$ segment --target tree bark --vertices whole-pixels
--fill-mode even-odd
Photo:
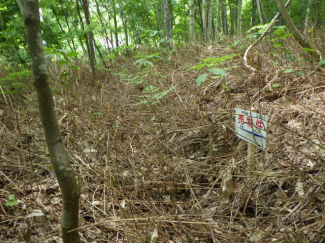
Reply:
[[[208,0],[202,0],[202,25],[203,29],[202,27],[203,41],[206,42],[207,40],[207,27],[208,11]]]
[[[88,48],[88,52],[90,64],[93,76],[96,72],[96,62],[95,55],[94,40],[94,36],[92,31],[90,30],[87,31]],[[91,24],[90,17],[88,0],[82,0],[82,4],[86,22],[86,26],[87,25],[89,29]]]
[[[235,27],[236,19],[235,21],[236,17],[236,13],[234,4],[230,1],[229,1],[230,17],[230,35],[234,35],[235,31]]]
[[[237,16],[237,36],[239,36],[240,37],[242,33],[241,34],[242,24],[242,0],[238,0]]]
[[[259,22],[262,26],[264,23],[261,10],[260,0],[256,0],[257,12],[258,12]]]
[[[256,11],[257,7],[256,4],[256,0],[252,0],[252,5],[251,20],[251,27],[255,26],[256,22]]]
[[[25,26],[27,39],[29,50],[29,56],[31,60],[35,87],[37,92],[40,114],[41,120],[43,127],[52,165],[59,183],[62,195],[63,202],[62,229],[62,236],[64,243],[80,243],[80,239],[78,231],[73,229],[78,228],[79,196],[80,194],[78,185],[66,151],[63,144],[56,117],[54,106],[53,96],[48,81],[48,76],[43,49],[43,43],[41,35],[39,8],[38,0],[16,0],[19,6],[22,14]]]
[[[226,35],[230,34],[228,32],[228,26],[227,15],[227,11],[226,0],[223,0],[222,5],[222,11],[223,27],[223,31],[225,35]]]
[[[220,0],[216,0],[216,15],[215,30],[215,37],[216,41],[219,33],[220,17]]]
[[[113,7],[113,15],[114,27],[115,43],[116,47],[119,47],[118,29],[117,20],[116,5],[115,0],[112,1]]]
[[[164,12],[166,28],[166,35],[169,46],[169,49],[172,50],[174,49],[173,37],[172,32],[171,21],[169,8],[168,4],[168,0],[162,0],[162,3]]]
[[[194,5],[194,0],[189,0],[189,14],[190,22],[189,20],[190,24],[190,38],[193,43],[195,40],[195,19],[194,14],[195,16]]]
[[[263,0],[259,0],[260,4],[261,11],[263,18],[266,24],[267,22],[268,24],[268,21],[267,14],[266,14],[263,2]]]
[[[293,34],[294,37],[299,44],[304,48],[306,48],[307,52],[311,55],[312,59],[316,61],[320,61],[321,60],[320,56],[313,46],[309,43],[307,39],[302,35],[295,25],[290,16],[285,6],[282,1],[283,0],[277,0],[279,10],[284,18],[288,28]]]
[[[207,18],[208,16],[207,31],[207,40],[210,41],[211,41],[213,35],[212,30],[213,17],[212,10],[212,0],[208,0],[208,14]]]
[[[125,45],[128,46],[129,46],[129,39],[128,35],[127,22],[124,12],[123,8],[121,11],[121,15],[123,27],[125,39]]]
[[[310,12],[313,1],[314,0],[308,0],[308,3],[306,15],[304,26],[304,34],[308,33],[307,32],[307,31],[309,24]]]

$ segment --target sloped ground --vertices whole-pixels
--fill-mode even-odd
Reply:
[[[250,53],[249,63],[260,71],[254,73],[244,68],[241,58],[245,49],[239,45],[232,49],[219,46],[208,47],[194,46],[181,50],[173,58],[163,53],[148,59],[152,64],[144,64],[142,68],[133,63],[137,60],[116,58],[109,73],[102,70],[93,81],[87,68],[82,66],[63,82],[55,76],[60,70],[51,70],[57,111],[63,138],[81,186],[80,232],[84,242],[323,242],[325,235],[324,205],[325,201],[324,181],[325,75],[324,70],[303,60],[304,56],[294,42],[286,41],[287,50],[274,52],[267,43],[262,43]],[[22,97],[2,97],[1,106],[0,195],[1,201],[0,242],[17,242],[25,237],[33,242],[62,242],[59,237],[61,206],[60,192],[51,168],[39,119],[34,91]],[[234,108],[248,109],[252,106],[259,108],[260,112],[269,116],[268,143],[266,151],[256,150],[255,159],[260,165],[255,171],[249,171],[247,163],[247,145],[236,137],[234,131]],[[216,79],[209,78],[199,87],[195,87],[195,80],[207,70],[185,71],[191,67],[197,65],[202,58],[227,56],[234,53],[241,54],[217,66],[227,70],[227,76]],[[159,92],[175,87],[154,104],[156,95],[146,93],[150,85]],[[18,204],[12,207],[5,205],[10,194],[17,196]]]

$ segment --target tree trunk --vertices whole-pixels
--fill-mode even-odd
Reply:
[[[229,1],[230,17],[230,25],[231,23],[230,30],[230,35],[234,35],[235,32],[236,14],[235,8],[232,2],[230,1]]]
[[[115,41],[116,47],[119,47],[118,29],[117,21],[117,17],[116,10],[115,0],[112,1],[113,7],[113,13],[114,29]]]
[[[208,11],[208,0],[202,0],[202,25],[203,29],[202,27],[203,41],[206,42],[207,40],[207,27]]]
[[[94,50],[94,36],[92,31],[90,30],[89,29],[87,33],[88,47],[88,52],[92,74],[95,75],[96,69],[95,48]],[[82,0],[82,4],[86,22],[86,25],[90,28],[91,21],[90,20],[90,16],[89,9],[88,0]]]
[[[252,0],[252,6],[251,21],[251,27],[255,26],[256,24],[256,8],[257,8],[256,4],[256,0]]]
[[[105,37],[106,47],[109,52],[110,50],[110,46],[109,42],[110,42],[106,28],[106,22],[104,17],[103,19],[103,16],[100,10],[98,1],[96,0],[95,0],[97,15],[98,13],[98,19]]]
[[[239,36],[240,37],[242,33],[241,34],[242,24],[242,0],[238,0],[237,16],[237,36]]]
[[[314,0],[308,0],[308,4],[307,9],[305,20],[304,27],[304,34],[308,33],[307,32],[307,31],[309,24],[310,12],[313,1]]]
[[[121,13],[123,27],[125,38],[125,45],[128,46],[129,46],[129,40],[127,26],[126,18],[124,12],[122,8]]]
[[[261,11],[263,18],[266,24],[267,23],[269,22],[267,16],[267,14],[266,14],[263,2],[263,0],[259,0],[260,4]]]
[[[61,30],[64,35],[66,34],[64,29],[62,25],[61,24],[60,20],[56,11],[53,5],[51,5],[51,9],[56,20]],[[75,51],[74,50],[71,44],[70,43],[69,39],[65,39],[67,40],[67,43],[71,51]]]
[[[264,23],[261,10],[260,1],[261,0],[256,0],[257,12],[258,12],[259,22],[262,26]]]
[[[208,16],[207,31],[207,37],[208,41],[211,41],[212,39],[212,25],[213,21],[212,6],[212,0],[208,0],[208,14],[207,18]]]
[[[227,0],[223,0],[222,5],[222,11],[223,27],[223,31],[225,35],[226,35],[230,34],[228,32],[228,28],[227,13],[227,8],[226,3],[225,1]]]
[[[190,24],[190,38],[193,43],[195,40],[195,18],[194,14],[195,16],[194,7],[194,0],[189,0],[189,14],[190,22],[189,20]]]
[[[37,92],[40,114],[43,127],[52,165],[59,183],[62,195],[63,202],[62,229],[62,236],[64,243],[80,243],[79,231],[74,229],[78,228],[79,196],[80,194],[78,185],[72,168],[63,144],[54,108],[54,103],[52,93],[48,81],[48,75],[43,50],[43,42],[41,37],[41,33],[39,9],[39,5],[38,0],[16,0],[21,10],[25,26],[30,58],[32,63],[32,68],[34,80],[34,85]]]
[[[215,33],[216,39],[217,41],[217,37],[219,33],[220,17],[220,0],[216,0],[216,16],[215,29]]]
[[[172,50],[174,49],[173,37],[172,34],[171,21],[169,8],[168,4],[168,0],[162,0],[162,3],[164,12],[166,28],[166,34],[167,40],[169,44],[169,49]]]
[[[282,1],[283,0],[277,0],[279,10],[283,16],[287,25],[288,29],[292,32],[294,37],[299,44],[304,48],[306,48],[307,52],[311,55],[312,59],[316,61],[320,61],[320,56],[314,48],[308,41],[299,31],[292,20],[285,6]]]

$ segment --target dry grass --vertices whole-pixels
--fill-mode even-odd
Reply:
[[[299,58],[305,57],[292,41],[288,41],[286,50],[275,55],[267,43],[261,43],[251,54],[250,64],[260,71],[253,73],[244,68],[240,56],[222,65],[229,68],[227,77],[215,80],[209,80],[199,88],[195,87],[195,78],[204,71],[184,71],[205,57],[226,55],[239,50],[217,46],[209,47],[197,46],[182,50],[174,57],[170,58],[162,53],[163,60],[157,60],[153,66],[141,71],[133,64],[134,60],[121,58],[112,63],[110,72],[101,71],[95,80],[95,85],[87,67],[82,67],[62,84],[58,78],[52,77],[57,111],[63,138],[81,186],[80,232],[84,242],[154,242],[154,232],[158,233],[157,242],[323,242],[325,235],[324,203],[325,109],[325,97],[324,70]],[[58,242],[61,205],[60,192],[51,168],[42,130],[38,116],[34,92],[29,92],[24,97],[26,101],[8,96],[0,102],[0,109],[4,112],[0,125],[0,213],[1,242],[17,242],[24,232],[31,233],[32,242]],[[253,106],[269,116],[268,145],[266,151],[258,150],[255,158],[262,166],[251,173],[247,168],[246,145],[235,136],[233,120],[234,108],[248,109]],[[144,84],[133,84],[141,79],[163,90],[178,85],[156,105],[139,105]],[[220,192],[222,180],[231,173],[233,189],[229,189],[230,201],[226,203]],[[10,194],[16,195],[20,203],[13,208],[6,207],[5,202]],[[41,217],[26,217],[34,210],[41,210],[45,215]],[[292,60],[285,60],[285,51],[291,52]],[[276,82],[281,86],[272,88]],[[285,73],[289,68],[294,71]]]

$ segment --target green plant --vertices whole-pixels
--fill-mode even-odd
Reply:
[[[218,65],[222,64],[227,61],[230,60],[235,57],[239,55],[240,54],[229,54],[231,55],[227,55],[220,57],[211,57],[202,59],[197,65],[192,67],[188,69],[187,70],[187,71],[194,70],[200,70],[205,67],[210,68],[215,66]]]
[[[79,69],[77,65],[75,64],[74,60],[79,54],[78,52],[68,51],[62,49],[52,48],[45,48],[44,52],[46,57],[50,60],[56,60],[57,65],[60,69],[60,77],[65,78],[70,76],[70,71]]]
[[[138,58],[134,63],[134,64],[143,69],[147,68],[149,66],[154,66],[154,62],[153,61],[161,59],[160,54],[162,53],[156,52],[158,53],[148,54],[142,54],[135,57]]]
[[[18,204],[18,202],[14,194],[10,194],[12,195],[9,195],[7,200],[5,204],[7,207],[13,207]]]
[[[213,79],[217,79],[223,77],[227,75],[227,73],[225,69],[217,68],[212,68],[207,70],[211,73],[205,73],[201,75],[197,78],[196,83],[195,82],[196,87],[200,86],[202,84],[206,81],[207,77],[212,74],[211,78]]]
[[[20,94],[25,92],[25,89],[26,87],[24,83],[20,82],[21,79],[24,79],[30,76],[31,76],[31,71],[21,71],[19,72],[15,72],[9,73],[6,77],[0,78],[0,85],[3,89],[5,94]]]
[[[159,92],[159,88],[158,88],[153,85],[148,85],[150,86],[145,87],[142,92],[144,94],[139,96],[140,98],[144,98],[138,103],[141,104],[147,104],[154,105],[161,102],[159,101],[177,86],[177,85],[172,86],[172,87],[167,90],[166,90]]]

